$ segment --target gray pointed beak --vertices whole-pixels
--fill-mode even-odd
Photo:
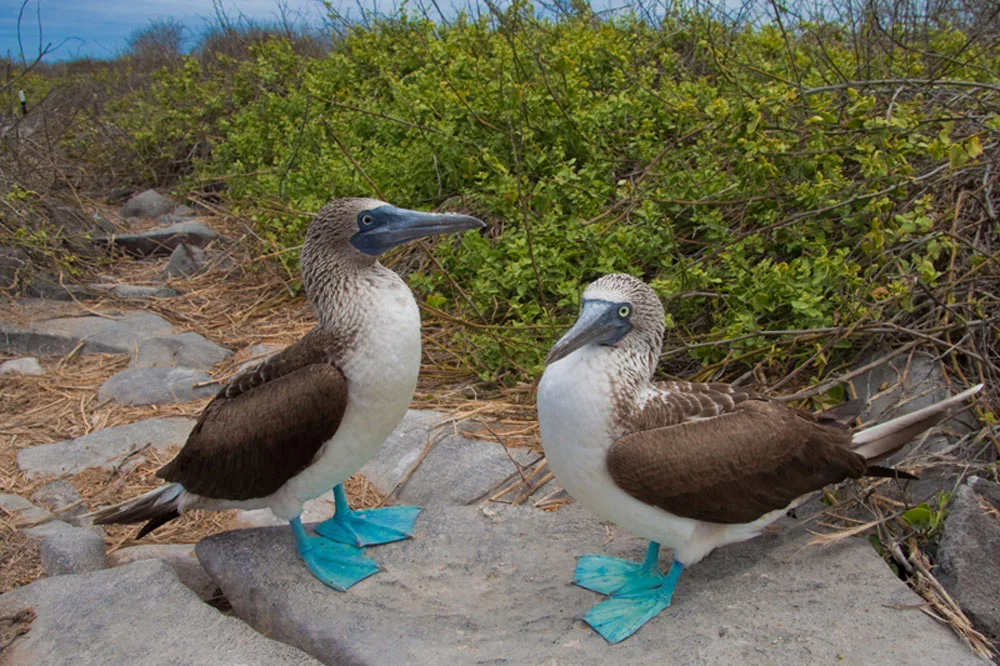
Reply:
[[[597,300],[585,300],[580,314],[574,326],[553,346],[545,360],[547,366],[564,358],[577,350],[590,344],[615,345],[632,327],[628,319],[620,317],[617,312],[620,304]]]
[[[372,211],[374,221],[370,229],[361,228],[351,239],[351,244],[362,253],[370,255],[378,255],[394,247],[415,239],[484,228],[486,224],[476,217],[452,213],[429,213],[387,206],[383,206]]]

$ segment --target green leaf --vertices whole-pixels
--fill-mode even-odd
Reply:
[[[929,504],[924,502],[906,511],[902,516],[903,520],[913,527],[920,527],[930,525],[932,514]]]

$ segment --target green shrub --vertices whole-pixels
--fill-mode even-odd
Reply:
[[[225,179],[232,203],[281,246],[299,245],[309,216],[333,196],[374,195],[410,207],[462,206],[492,223],[488,233],[438,242],[433,249],[444,274],[432,264],[409,273],[410,282],[427,304],[469,324],[456,326],[450,343],[486,380],[510,383],[537,374],[547,349],[572,318],[583,286],[606,272],[623,271],[643,277],[667,300],[673,342],[738,339],[729,345],[696,347],[691,354],[703,363],[796,361],[815,354],[815,344],[783,344],[759,331],[850,327],[913,310],[915,290],[934,287],[946,272],[971,261],[974,252],[954,240],[954,205],[929,186],[982,174],[984,147],[996,142],[1000,120],[988,101],[1000,62],[994,47],[968,58],[967,36],[953,27],[923,27],[935,51],[931,55],[875,39],[860,49],[850,31],[836,23],[762,24],[730,24],[696,12],[677,12],[656,25],[625,14],[599,20],[586,11],[558,19],[536,17],[528,4],[515,3],[504,10],[443,25],[403,14],[352,30],[323,57],[302,56],[281,38],[255,43],[249,59],[202,64],[193,59],[162,75],[152,90],[118,108],[147,162],[174,166],[192,155],[195,180]],[[850,83],[856,78],[896,83]],[[936,84],[903,83],[933,77]]]

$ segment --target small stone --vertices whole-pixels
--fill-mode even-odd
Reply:
[[[0,661],[4,664],[42,664],[84,666],[159,666],[165,664],[182,664],[186,666],[251,665],[286,666],[320,666],[318,662],[301,651],[260,635],[238,619],[226,616],[203,602],[179,581],[169,566],[156,559],[101,571],[39,580],[0,596],[0,617],[14,617],[29,609],[35,614],[28,631],[5,646]]]
[[[18,466],[29,479],[45,475],[58,475],[75,474],[89,468],[111,469],[120,464],[124,458],[142,450],[148,446],[162,453],[172,447],[183,445],[195,423],[192,419],[169,417],[150,419],[130,424],[102,429],[84,436],[59,442],[28,447],[17,451]]]
[[[140,340],[174,333],[172,325],[157,315],[145,312],[131,312],[121,316],[112,317],[100,316],[64,317],[41,320],[22,328],[0,322],[0,348],[24,353],[44,355],[65,355],[79,348],[81,354],[104,353],[129,353]]]
[[[219,237],[219,234],[198,222],[188,221],[160,228],[156,228],[142,233],[113,235],[99,238],[95,240],[111,243],[122,250],[136,256],[149,256],[170,254],[178,245],[183,243],[194,246],[203,247]]]
[[[231,356],[231,351],[213,343],[197,333],[188,332],[173,335],[147,339],[139,343],[131,365],[135,367],[171,367],[176,366],[195,369],[207,369]]]
[[[44,485],[31,495],[31,500],[52,512],[61,520],[67,520],[87,513],[87,508],[83,502],[82,497],[73,485],[63,479],[59,479]]]
[[[453,433],[451,424],[446,425],[443,435],[437,432],[437,426],[446,420],[445,415],[430,410],[409,410],[396,430],[387,438],[374,459],[365,464],[360,471],[382,493],[390,492],[419,458],[430,440],[440,437],[429,453],[397,492],[395,498],[399,503],[429,506],[445,504],[464,505],[496,486],[518,469],[512,459],[522,465],[528,465],[538,459],[538,454],[524,448],[513,448],[506,452],[500,443],[469,439]]]
[[[43,375],[44,371],[37,358],[31,357],[25,357],[23,358],[13,359],[0,364],[0,375],[14,374],[19,375],[30,375],[34,376]]]
[[[176,206],[173,212],[174,216],[183,218],[192,217],[196,216],[197,213],[195,209],[185,204],[181,204]]]
[[[215,395],[220,389],[207,372],[185,368],[161,367],[136,367],[124,370],[112,376],[102,384],[98,392],[99,400],[104,401],[113,399],[122,404],[136,405],[165,404],[190,401]]]
[[[171,567],[181,583],[196,593],[204,601],[214,600],[220,596],[218,587],[212,578],[207,574],[195,555],[195,544],[155,544],[129,547],[107,553],[108,566],[115,567],[126,565],[133,562],[154,559],[162,561]]]
[[[171,212],[175,205],[168,199],[154,190],[150,189],[133,196],[126,202],[122,210],[122,217],[156,218]]]
[[[952,499],[938,549],[939,567],[938,578],[979,630],[994,642],[1000,643],[1000,581],[995,568],[1000,560],[1000,486],[986,479],[971,477],[968,483],[958,488]]]
[[[16,494],[0,494],[0,510],[12,516],[15,525],[24,528],[54,520],[55,516],[47,510],[39,507]]]
[[[106,568],[105,547],[104,540],[89,529],[81,527],[75,527],[59,521],[52,524],[59,524],[60,528],[44,537],[39,544],[39,554],[44,570],[49,577],[54,576],[80,573],[99,570]]]
[[[205,267],[205,252],[199,247],[181,244],[174,249],[164,270],[164,278],[190,277],[203,271]]]

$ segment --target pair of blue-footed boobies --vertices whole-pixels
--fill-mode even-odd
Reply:
[[[597,515],[651,541],[643,564],[600,555],[587,555],[579,558],[575,578],[577,585],[609,596],[586,613],[583,619],[612,644],[625,639],[669,605],[680,573],[717,547],[753,538],[810,492],[845,479],[872,476],[914,477],[870,462],[886,457],[949,415],[949,411],[982,389],[981,384],[926,408],[854,433],[844,424],[837,409],[812,416],[738,387],[721,383],[653,382],[664,336],[664,309],[651,287],[628,275],[607,275],[586,287],[577,323],[552,347],[538,390],[538,419],[548,464],[556,479],[575,499]],[[657,568],[660,543],[673,549],[673,563],[665,575]]]
[[[97,524],[146,522],[140,537],[189,509],[269,508],[275,515],[290,522],[300,556],[314,576],[329,586],[342,591],[379,570],[377,563],[365,556],[362,547],[407,538],[419,509],[415,507],[395,507],[351,512],[341,483],[369,460],[405,415],[416,386],[421,358],[420,316],[414,297],[400,277],[377,262],[377,255],[412,239],[482,228],[483,221],[467,215],[425,213],[398,208],[372,198],[337,199],[320,211],[310,226],[301,253],[302,280],[319,323],[295,344],[230,381],[204,410],[180,453],[156,474],[170,483],[134,500],[95,513]],[[299,520],[304,502],[321,494],[334,486],[336,515],[316,527],[317,536],[309,536]]]

